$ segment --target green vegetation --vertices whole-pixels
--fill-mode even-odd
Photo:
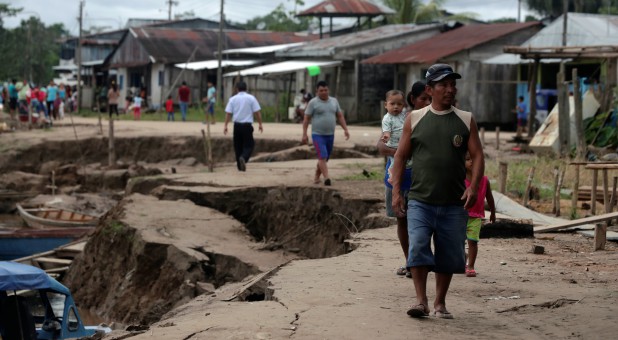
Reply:
[[[380,181],[384,179],[384,165],[376,165],[357,163],[344,165],[346,168],[353,171],[353,174],[341,177],[341,179],[346,180],[369,180],[371,181],[380,180]]]

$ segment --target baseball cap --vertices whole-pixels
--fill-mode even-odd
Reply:
[[[448,76],[451,76],[456,79],[460,79],[462,78],[460,74],[453,71],[453,69],[450,65],[446,64],[434,64],[427,70],[426,75],[426,80],[429,84],[429,82],[436,82],[441,80]]]

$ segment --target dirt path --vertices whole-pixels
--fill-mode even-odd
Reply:
[[[142,334],[135,334],[132,339],[401,339],[428,337],[437,338],[492,339],[553,339],[557,338],[608,339],[618,334],[618,325],[614,322],[618,307],[618,248],[610,242],[605,251],[592,252],[592,240],[576,234],[566,233],[541,234],[538,239],[482,239],[477,262],[478,278],[454,277],[447,301],[449,309],[455,316],[455,320],[444,320],[431,317],[424,320],[410,319],[405,312],[414,300],[412,280],[394,275],[394,271],[403,261],[393,222],[383,228],[363,231],[350,239],[357,249],[347,254],[331,258],[293,261],[277,269],[275,262],[269,275],[252,277],[242,283],[225,285],[212,294],[202,295],[170,312]],[[286,186],[309,182],[314,164],[311,160],[275,163],[251,163],[247,172],[240,175],[230,164],[218,169],[216,174],[203,173],[175,175],[195,190],[194,183],[213,183],[232,186],[246,186],[254,183]],[[199,134],[203,125],[195,123],[171,124],[155,122],[119,122],[117,136],[179,135]],[[69,129],[59,128],[48,132],[37,131],[0,135],[0,143],[34,143],[43,136],[49,141],[71,138]],[[355,144],[374,145],[379,135],[378,127],[352,127],[352,140],[344,142],[342,136],[337,135],[338,146],[350,147]],[[251,283],[250,279],[261,279],[267,284],[265,301],[242,302],[230,300]],[[381,197],[381,186],[364,186],[355,181],[336,180],[332,190],[344,190],[349,195]],[[266,124],[264,138],[299,139],[300,125]],[[358,170],[349,163],[371,163],[377,160],[347,160],[332,161],[333,177],[339,178]],[[80,120],[79,136],[97,136],[92,120]],[[533,255],[530,251],[533,244],[545,246],[545,255]],[[491,155],[497,152],[493,146],[488,133],[486,151]],[[433,275],[430,273],[429,297],[434,297]],[[110,339],[126,337],[126,332],[116,332]],[[218,124],[213,134],[221,135],[222,125]],[[140,221],[139,214],[128,218]]]

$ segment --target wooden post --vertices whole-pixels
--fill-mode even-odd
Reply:
[[[500,174],[499,181],[500,181],[499,186],[499,192],[505,195],[506,191],[506,187],[508,170],[508,164],[505,162],[500,162],[499,165],[500,170]]]
[[[583,118],[583,108],[582,99],[577,67],[572,70],[573,89],[574,101],[574,115],[575,129],[577,141],[576,145],[577,149],[576,156],[577,160],[582,160],[585,158],[586,150],[586,146],[584,137]]]
[[[611,213],[614,209],[616,202],[616,193],[618,182],[618,177],[614,176],[613,179],[613,184],[611,196],[610,201],[610,206],[609,210]],[[611,225],[613,225],[614,219],[608,221],[608,226]]]
[[[558,124],[560,153],[560,157],[565,157],[568,152],[569,144],[569,139],[570,121],[568,103],[568,95],[565,83],[565,64],[563,61],[560,65],[560,71],[557,75],[558,102],[559,112]]]
[[[607,223],[603,222],[605,223],[602,223],[596,224],[594,232],[594,241],[595,243],[594,250],[603,250],[605,249],[606,237],[607,227]]]
[[[533,64],[530,65],[529,76],[529,87],[528,87],[530,106],[529,110],[529,114],[527,126],[528,130],[528,139],[531,140],[534,136],[535,132],[534,127],[534,123],[536,120],[536,114],[537,110],[536,105],[536,94],[537,76],[537,72],[539,65],[540,61],[539,59],[535,59]]]
[[[556,209],[556,215],[558,218],[561,214],[561,190],[563,183],[566,169],[563,168],[560,172],[558,179],[558,182],[556,194],[556,202],[557,200]]]
[[[498,125],[496,128],[496,150],[499,150],[500,146],[500,128]]]
[[[481,142],[483,147],[485,147],[486,143],[485,142],[485,129],[484,127],[480,127],[480,136]]]
[[[611,204],[609,200],[608,183],[608,169],[604,169],[602,170],[603,174],[603,201],[605,209],[605,213],[609,213],[611,208]]]
[[[114,127],[114,120],[111,116],[109,122],[109,123],[108,154],[108,167],[112,169],[116,167],[116,155],[115,148]]]
[[[213,172],[214,168],[214,165],[212,159],[212,149],[211,145],[210,126],[210,120],[208,120],[207,127],[208,132],[208,136],[207,137],[203,128],[201,131],[204,145],[205,157],[206,162],[208,165],[209,172]]]
[[[572,211],[576,211],[578,203],[579,188],[580,172],[580,166],[579,164],[575,164],[575,176],[573,185],[572,198],[572,206],[571,204]]]
[[[532,167],[529,172],[529,176],[528,176],[526,189],[524,193],[524,198],[523,205],[527,207],[528,203],[531,188],[533,177],[534,177],[535,167]]]
[[[279,77],[275,77],[274,79],[275,83],[275,122],[279,123],[281,120],[280,115],[281,117],[280,108],[280,91],[279,87],[280,83],[280,79]]]
[[[597,169],[593,169],[592,189],[591,192],[591,215],[596,215],[596,209],[597,189],[598,175],[598,171]]]
[[[553,170],[554,180],[554,185],[553,189],[554,189],[553,193],[552,202],[552,213],[554,214],[558,214],[558,210],[557,205],[560,203],[557,201],[560,193],[557,193],[559,189],[558,190],[559,172],[559,167],[555,166]]]

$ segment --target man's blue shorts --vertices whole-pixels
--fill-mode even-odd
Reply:
[[[322,135],[312,134],[312,139],[317,155],[317,159],[324,159],[328,160],[329,159],[333,149],[334,139],[334,135]]]
[[[215,103],[211,102],[210,101],[207,105],[207,112],[212,115],[214,115],[215,110],[214,112]]]
[[[468,215],[467,211],[461,206],[454,205],[442,206],[426,204],[412,199],[408,204],[407,216],[408,220],[409,248],[409,254],[407,262],[407,267],[427,266],[435,272],[448,274],[465,272],[465,252],[464,245],[466,238],[466,234]],[[433,235],[435,254],[431,251],[431,241]]]

